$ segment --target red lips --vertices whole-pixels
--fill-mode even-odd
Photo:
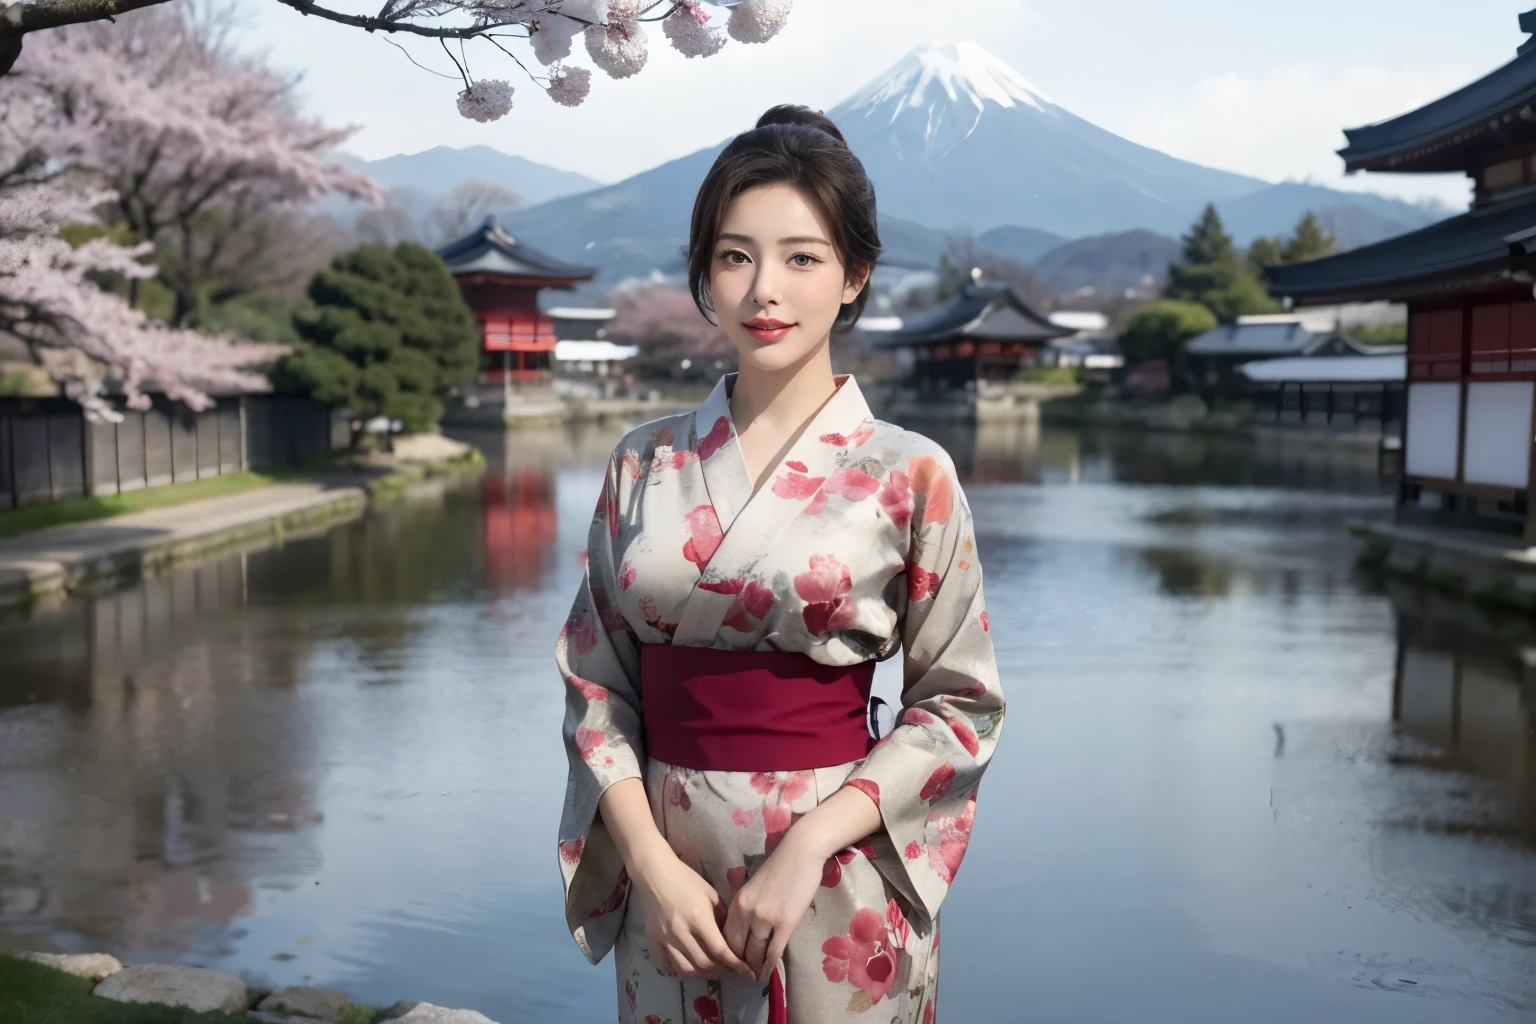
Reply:
[[[759,317],[743,323],[744,327],[756,338],[761,341],[772,342],[777,341],[785,337],[796,324],[769,318]]]

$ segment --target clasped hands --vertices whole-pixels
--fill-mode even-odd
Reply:
[[[710,883],[663,846],[635,879],[635,893],[641,900],[648,943],[658,969],[683,977],[720,979],[728,969],[760,982],[766,978],[810,904],[821,879],[828,852],[821,849],[810,829],[791,828],[773,851],[727,905]]]

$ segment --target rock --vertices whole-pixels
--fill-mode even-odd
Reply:
[[[287,1014],[251,1010],[246,1013],[247,1019],[258,1024],[315,1024],[314,1018],[300,1017]]]
[[[259,1002],[256,1009],[263,1012],[324,1021],[339,1022],[352,1004],[347,997],[337,992],[312,986],[293,986],[270,994]]]
[[[464,455],[472,449],[469,445],[443,436],[439,434],[423,433],[395,437],[392,443],[394,459],[401,462],[434,462],[445,461]]]
[[[128,966],[110,976],[95,987],[94,995],[121,1002],[165,1004],[184,1007],[197,1012],[241,1013],[247,1008],[246,985],[238,976],[197,966],[148,964]]]
[[[115,957],[105,954],[96,953],[88,954],[63,954],[40,952],[19,952],[15,954],[18,958],[41,964],[74,975],[99,981],[122,970],[123,966]]]
[[[420,1004],[415,1001],[399,1000],[383,1010],[376,1019],[376,1023],[401,1017]]]
[[[459,1009],[449,1009],[426,1003],[418,1003],[408,1012],[395,1020],[397,1024],[496,1024],[496,1022],[476,1011]]]

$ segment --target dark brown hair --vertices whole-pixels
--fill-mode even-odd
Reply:
[[[816,207],[828,224],[832,245],[849,276],[872,267],[882,250],[878,235],[875,192],[861,162],[853,155],[839,129],[823,114],[800,105],[777,105],[763,114],[754,128],[738,135],[722,150],[701,184],[692,214],[687,257],[689,288],[699,309],[708,318],[714,311],[708,289],[708,278],[721,218],[732,199],[752,187],[786,183],[800,190]],[[868,279],[853,302],[842,304],[832,329],[845,331],[857,321],[868,301]]]

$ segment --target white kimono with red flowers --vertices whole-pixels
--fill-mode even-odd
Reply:
[[[817,895],[789,942],[784,961],[789,1019],[800,1024],[852,1021],[931,1022],[935,1011],[940,906],[968,845],[980,777],[996,745],[1004,713],[970,512],[944,449],[922,436],[873,418],[853,378],[846,376],[768,480],[753,494],[726,401],[735,375],[725,376],[698,410],[653,421],[629,432],[612,455],[590,530],[586,573],[555,651],[568,694],[564,730],[571,768],[558,841],[568,924],[579,947],[594,964],[615,947],[620,1021],[650,1024],[765,1023],[767,988],[731,973],[722,981],[672,978],[650,960],[638,901],[628,901],[628,877],[597,810],[605,787],[628,777],[643,778],[658,825],[674,850],[729,900],[799,817],[841,786],[856,787],[879,806],[884,827],[827,861]],[[643,643],[800,652],[824,664],[847,666],[904,652],[904,688],[896,725],[866,758],[835,767],[770,773],[689,770],[646,758],[638,648]]]

